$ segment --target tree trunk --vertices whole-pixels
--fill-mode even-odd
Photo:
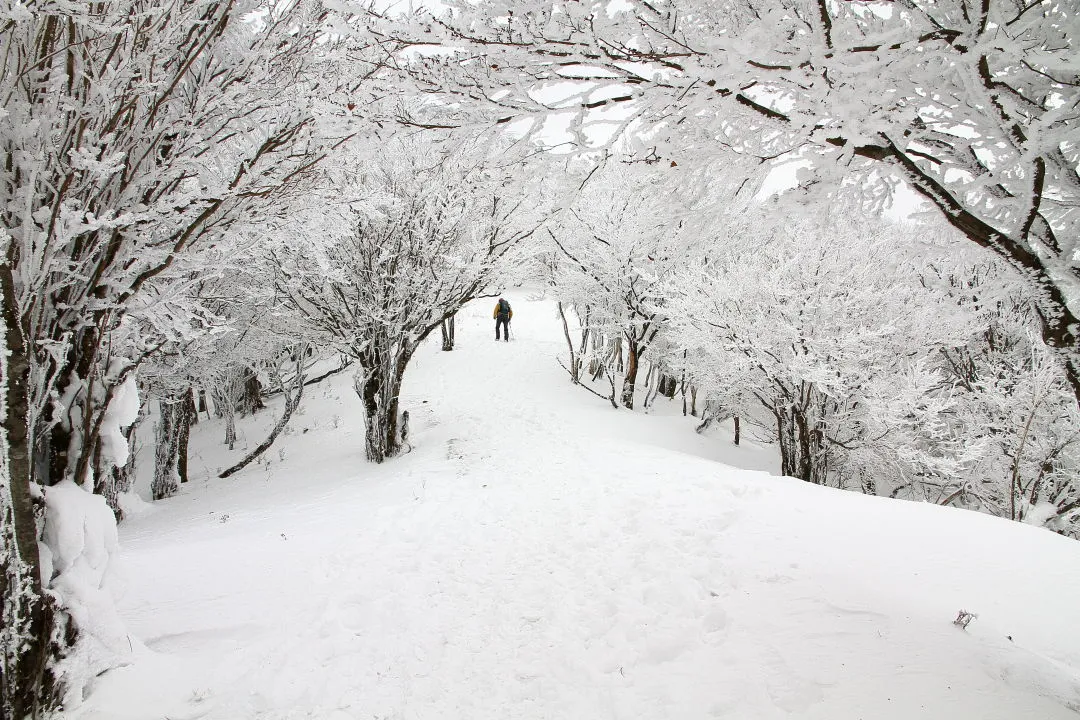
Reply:
[[[242,469],[270,448],[287,425],[301,401],[305,384],[302,355],[299,355],[300,359],[296,362],[296,373],[294,377],[294,387],[291,389],[285,388],[285,405],[280,418],[266,439],[239,462],[219,474],[219,478],[225,478],[229,477]]]
[[[800,479],[815,484],[827,484],[827,466],[824,448],[824,433],[820,423],[807,417],[805,410],[800,407],[787,406],[774,410],[780,443],[783,475]]]
[[[181,416],[185,411],[185,402],[174,398],[162,398],[159,403],[160,417],[157,426],[155,456],[155,470],[152,485],[152,498],[156,500],[166,498],[175,494],[179,488],[177,462]]]
[[[262,387],[257,374],[252,368],[244,367],[242,373],[242,391],[239,409],[241,416],[253,415],[256,411],[264,408],[265,406],[262,400]]]
[[[194,399],[193,391],[189,388],[180,402],[181,407],[177,415],[177,472],[180,483],[188,483],[188,449],[191,425],[197,415]]]
[[[31,452],[27,422],[29,363],[15,300],[10,252],[6,262],[0,269],[5,325],[6,362],[0,359],[0,392],[4,393],[3,437],[0,441],[0,562],[0,599],[2,603],[2,624],[8,643],[0,658],[0,718],[38,717],[56,702],[53,690],[54,680],[46,667],[52,648],[56,608],[42,589],[37,527],[31,488]]]
[[[709,429],[712,425],[716,417],[715,413],[709,413],[709,404],[707,401],[702,410],[701,416],[702,422],[695,428],[695,432],[702,433]]]
[[[442,321],[441,325],[442,341],[442,351],[453,351],[455,342],[455,316],[451,316]]]
[[[225,421],[225,427],[224,442],[230,451],[234,449],[236,440],[235,417],[235,407],[228,391],[228,382],[226,384],[213,388],[211,394],[215,408],[215,413]]]
[[[581,359],[575,351],[568,328],[568,324],[562,302],[558,301],[557,307],[562,323],[565,339],[567,343],[570,358],[568,369],[574,385],[580,384]]]
[[[657,395],[661,389],[663,376],[658,365],[651,363],[646,376],[645,393],[645,397],[643,405],[646,410],[649,410],[655,401]]]
[[[781,475],[789,477],[799,477],[798,458],[793,417],[789,408],[774,408],[774,416],[777,422],[777,430],[781,453]]]
[[[49,486],[68,479],[85,486],[93,467],[93,457],[101,420],[108,403],[100,403],[102,379],[96,365],[99,359],[102,331],[96,325],[79,330],[68,345],[66,354],[56,375],[54,386],[77,384],[81,386],[79,391],[74,393],[70,406],[53,410],[61,415],[54,418],[49,434],[42,433],[44,440],[34,449],[47,454],[37,465],[48,468],[48,474],[34,478]]]
[[[679,389],[682,400],[682,413],[684,417],[688,414],[687,399],[687,381],[685,368],[686,362],[687,352],[684,350],[683,367],[679,384]]]
[[[623,385],[620,397],[621,404],[628,409],[633,409],[634,401],[634,395],[639,363],[638,350],[638,344],[633,338],[627,338],[626,369]]]
[[[734,445],[739,446],[740,444],[740,434],[741,436],[740,427],[740,419],[739,415],[734,415]]]
[[[136,469],[136,435],[135,428],[139,424],[139,420],[126,428],[122,428],[121,432],[127,441],[128,447],[128,455],[127,462],[122,466],[113,466],[103,469],[98,469],[95,475],[95,485],[94,492],[103,496],[112,511],[118,523],[123,520],[123,513],[119,500],[120,495],[129,492],[134,481]]]
[[[410,351],[402,348],[390,353],[386,349],[389,344],[372,341],[360,360],[361,368],[355,382],[355,388],[362,401],[365,415],[365,455],[369,461],[379,463],[396,455],[402,446],[398,426],[399,394],[404,372],[408,363]]]

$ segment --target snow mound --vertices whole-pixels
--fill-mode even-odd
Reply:
[[[46,516],[42,552],[44,581],[79,632],[79,639],[73,651],[59,663],[57,670],[65,682],[67,693],[63,702],[65,708],[78,705],[93,679],[102,672],[130,661],[135,646],[117,612],[113,598],[106,588],[112,560],[117,551],[117,528],[114,516],[103,497],[89,493],[72,481],[65,481],[45,489]]]

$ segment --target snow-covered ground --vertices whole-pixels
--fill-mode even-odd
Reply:
[[[84,704],[64,716],[73,720],[293,719],[362,720],[817,718],[832,720],[1077,718],[1080,707],[1080,544],[1045,531],[968,512],[843,493],[767,474],[777,464],[772,449],[693,434],[693,422],[663,398],[655,415],[615,409],[571,384],[553,357],[566,351],[551,302],[512,295],[515,341],[494,343],[490,300],[473,304],[458,320],[458,349],[443,354],[434,340],[421,350],[405,380],[415,450],[380,467],[364,463],[360,407],[346,375],[313,386],[291,428],[263,462],[226,481],[213,472],[242,453],[223,449],[220,425],[203,421],[192,434],[192,481],[178,497],[155,504],[120,526],[120,557],[109,583],[131,635],[147,644],[134,664],[99,677]],[[274,409],[239,429],[253,445]],[[965,631],[952,623],[961,608],[979,614]]]

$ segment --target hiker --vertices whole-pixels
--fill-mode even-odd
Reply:
[[[495,330],[497,342],[500,338],[500,324],[503,329],[503,340],[509,341],[509,323],[512,317],[512,310],[509,302],[500,297],[495,307],[493,315],[496,321]]]

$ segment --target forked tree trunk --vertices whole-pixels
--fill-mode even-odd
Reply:
[[[455,317],[451,316],[442,321],[441,325],[442,343],[442,351],[453,351],[455,342]]]
[[[569,331],[568,324],[563,305],[559,300],[557,307],[562,323],[565,338],[569,352],[569,364],[567,368],[572,380],[575,385],[580,384],[580,376],[582,361],[579,354],[575,352]],[[584,337],[582,343],[584,346]]]
[[[661,388],[662,374],[658,365],[654,363],[650,363],[650,367],[646,374],[644,408],[648,411],[653,404]]]
[[[361,367],[354,382],[354,386],[363,404],[365,416],[365,455],[369,461],[379,463],[398,454],[402,445],[399,428],[399,393],[411,350],[395,348],[389,352],[390,343],[373,340],[360,358]]]
[[[234,449],[236,439],[235,416],[235,409],[231,395],[228,391],[228,381],[224,385],[215,387],[211,392],[216,414],[224,420],[224,442],[230,451]]]
[[[802,408],[789,406],[774,409],[781,451],[782,471],[783,475],[800,479],[810,483],[824,485],[827,481],[827,466],[824,448],[824,432],[819,422],[809,419]]]
[[[781,475],[789,477],[800,477],[800,465],[794,418],[788,408],[774,409],[774,414],[777,424],[778,441],[780,446],[781,456]]]

